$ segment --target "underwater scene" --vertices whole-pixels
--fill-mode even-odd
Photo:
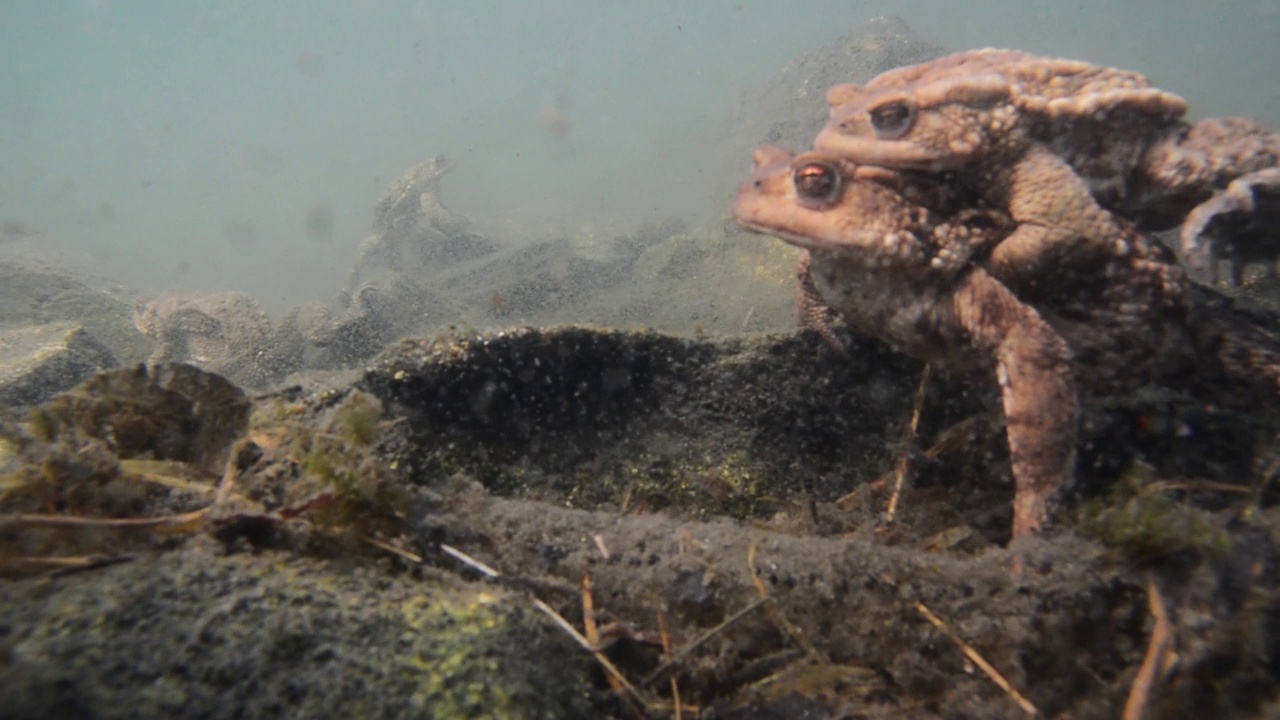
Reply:
[[[0,718],[663,718],[688,719],[1280,718],[1280,2],[739,1],[653,2],[379,0],[367,3],[114,0],[7,1],[0,13]]]

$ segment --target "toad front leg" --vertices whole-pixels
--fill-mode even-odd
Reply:
[[[1035,310],[1019,301],[1010,290],[982,270],[974,270],[958,287],[953,300],[956,316],[979,350],[994,354],[1002,398],[1015,485],[1013,540],[1037,533],[1046,522],[1058,493],[1072,481],[1079,410],[1068,345]]]
[[[1003,172],[1002,181],[991,181],[988,185],[997,189],[993,198],[998,205],[1006,205],[1018,228],[994,248],[987,266],[994,276],[1005,282],[1011,282],[1013,278],[1031,278],[1048,271],[1068,256],[1089,256],[1104,257],[1117,251],[1114,239],[1121,236],[1121,230],[1114,217],[1097,203],[1075,171],[1047,148],[1035,145],[1016,163]]]

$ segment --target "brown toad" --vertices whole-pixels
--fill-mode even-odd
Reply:
[[[1037,278],[1024,271],[1001,277],[983,266],[985,249],[1000,241],[1015,225],[998,213],[961,210],[934,192],[920,192],[919,180],[865,171],[826,153],[810,153],[794,158],[782,151],[765,147],[757,152],[755,177],[742,188],[734,215],[747,227],[777,236],[809,252],[800,264],[799,305],[812,324],[822,330],[828,308],[834,308],[854,330],[879,337],[907,353],[963,371],[1004,364],[1004,352],[1040,373],[1007,373],[1000,386],[1010,418],[1024,417],[1016,408],[1039,406],[1038,425],[1011,419],[1008,430],[1011,446],[1058,448],[1044,457],[1064,457],[1063,444],[1075,441],[1076,400],[1068,384],[1073,376],[1082,395],[1106,395],[1157,383],[1191,392],[1217,404],[1259,409],[1273,405],[1280,392],[1280,342],[1222,295],[1186,281],[1176,259],[1163,246],[1130,229],[1110,240],[1119,251],[1105,257],[1089,252],[1067,253],[1050,274]],[[1044,518],[1027,515],[1069,477],[1069,469],[1053,476],[1053,467],[1029,463],[1026,454],[1013,454],[1019,502],[1032,497],[1037,504],[1015,509],[1015,534],[1022,535]],[[939,274],[929,255],[956,244],[974,249],[971,266]],[[992,317],[971,311],[983,301],[997,303],[1011,314]],[[1024,326],[999,325],[1012,317]]]
[[[1143,230],[1177,227],[1191,213],[1180,240],[1191,267],[1206,268],[1218,253],[1205,229],[1221,213],[1241,214],[1244,205],[1219,192],[1238,179],[1249,187],[1280,187],[1280,180],[1271,169],[1280,164],[1280,137],[1251,121],[1238,118],[1213,118],[1190,126],[1182,120],[1187,105],[1182,98],[1155,88],[1143,75],[1072,60],[1042,57],[1009,50],[985,49],[954,54],[930,62],[891,70],[861,86],[839,85],[828,92],[833,116],[815,141],[816,148],[837,153],[855,162],[936,173],[950,171],[1020,223],[1018,231],[997,250],[992,262],[1044,264],[1054,259],[1065,243],[1081,242],[1107,254],[1106,240],[1118,231],[1103,206],[1135,220]],[[1234,246],[1237,257],[1264,255],[1268,244],[1253,250],[1257,238],[1247,235],[1219,239]]]
[[[932,218],[927,210],[909,207],[893,190],[874,183],[846,181],[847,168],[831,156],[811,153],[794,158],[782,150],[763,148],[756,153],[754,176],[740,188],[733,215],[747,229],[770,234],[809,250],[801,266],[803,282],[857,330],[881,338],[899,350],[955,372],[995,377],[1001,390],[1016,486],[1013,533],[1015,539],[1037,532],[1046,521],[1055,495],[1072,477],[1078,411],[1068,345],[1037,312],[979,266],[940,275],[930,261],[939,246],[932,240]]]

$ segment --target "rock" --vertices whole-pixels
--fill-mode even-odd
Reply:
[[[115,366],[116,360],[110,351],[80,326],[63,323],[55,324],[0,327],[0,406],[21,406],[38,404],[98,373]]]
[[[452,212],[438,198],[438,183],[455,165],[444,156],[438,155],[409,169],[380,199],[374,211],[373,232],[361,242],[358,256],[348,277],[346,292],[354,296],[361,286],[370,284],[383,289],[407,278],[417,279],[453,265],[480,257],[495,251],[498,246],[494,241],[471,230],[467,219]]]
[[[812,333],[710,342],[656,334],[563,327],[408,339],[375,360],[354,387],[282,391],[248,400],[223,379],[187,366],[111,371],[32,411],[18,424],[0,413],[0,572],[0,635],[7,662],[0,683],[6,717],[95,716],[619,717],[627,712],[603,687],[591,658],[532,607],[531,594],[580,626],[586,576],[607,654],[655,708],[670,698],[670,676],[686,701],[727,717],[942,717],[958,707],[969,717],[1005,717],[1017,711],[1009,696],[972,669],[951,639],[924,620],[922,606],[970,643],[1047,716],[1115,718],[1140,664],[1150,629],[1146,584],[1162,590],[1178,640],[1179,670],[1159,684],[1150,718],[1255,716],[1230,710],[1272,700],[1280,642],[1268,629],[1280,608],[1276,494],[1265,489],[1239,496],[1220,489],[1262,466],[1193,461],[1233,440],[1273,444],[1274,430],[1216,408],[1160,394],[1115,399],[1086,413],[1081,447],[1088,502],[1078,515],[1063,510],[1052,533],[1005,551],[1010,496],[999,420],[987,420],[997,399],[937,376],[925,396],[912,477],[893,526],[880,523],[921,367],[869,341],[854,341],[852,361],[827,350]],[[1100,441],[1149,437],[1165,424],[1169,441],[1101,450]],[[652,640],[661,622],[680,649],[670,664]],[[506,577],[482,584],[459,549]],[[187,518],[149,533],[120,523]],[[1008,574],[1015,551],[1030,571],[1021,579]],[[1212,420],[1165,416],[1182,405]],[[199,471],[175,480],[171,467],[194,463]],[[218,461],[229,442],[235,463]],[[208,504],[222,486],[227,503]]]
[[[265,388],[300,367],[304,348],[299,330],[291,323],[274,324],[256,299],[242,293],[189,293],[170,291],[136,306],[133,319],[137,329],[156,343],[156,348],[149,359],[150,363],[190,363],[208,371],[220,374],[243,386],[258,389]]]
[[[326,368],[356,365],[375,355],[406,331],[414,320],[419,320],[426,314],[416,309],[419,304],[410,297],[413,289],[398,284],[391,289],[393,294],[389,300],[387,291],[372,285],[364,285],[349,299],[346,311],[337,318],[324,306],[300,308],[292,315],[303,338],[318,349],[324,356],[312,358],[309,364],[311,368]]]
[[[586,319],[612,327],[647,327],[680,334],[735,336],[751,332],[786,332],[795,326],[795,252],[780,243],[741,233],[728,238],[716,231],[679,233],[648,247],[636,261],[631,281],[600,296]]]
[[[43,589],[30,582],[10,582],[0,591],[7,659],[0,689],[5,698],[4,717],[18,719],[65,717],[122,718],[354,718],[590,718],[588,658],[516,592],[455,581],[426,585],[405,574],[389,573],[377,562],[346,567],[285,552],[226,554],[209,543],[194,543],[186,549],[105,568]]]
[[[110,451],[122,459],[143,458],[187,462],[212,475],[221,475],[232,443],[247,431],[250,405],[244,392],[224,378],[186,364],[137,365],[99,374],[33,410],[30,417],[37,419],[41,441],[81,444],[90,439],[104,442]]]
[[[32,261],[7,261],[0,261],[0,327],[19,325],[41,325],[51,323],[72,323],[81,327],[109,350],[118,361],[125,364],[143,361],[148,353],[148,341],[136,331],[132,323],[133,301],[119,293],[91,286],[87,280],[65,271]]]
[[[630,261],[625,256],[598,252],[581,246],[567,239],[554,239],[493,254],[440,273],[431,279],[432,286],[446,293],[464,312],[464,321],[473,317],[497,320],[502,323],[547,323],[570,316],[581,319],[590,298],[602,290],[618,285],[630,277]]]

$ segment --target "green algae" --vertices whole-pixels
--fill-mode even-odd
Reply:
[[[383,413],[381,401],[366,393],[355,391],[348,393],[322,416],[314,426],[297,423],[287,426],[293,452],[303,477],[290,490],[292,504],[304,504],[320,497],[329,497],[332,501],[317,504],[310,517],[322,525],[343,526],[368,532],[378,528],[399,526],[399,510],[408,504],[407,488],[400,482],[391,461],[381,456],[377,444]]]
[[[429,709],[436,718],[510,718],[525,717],[511,689],[504,687],[498,679],[506,676],[502,661],[489,645],[500,641],[510,619],[495,605],[497,597],[481,592],[466,600],[448,603],[419,596],[401,605],[407,627],[413,632],[430,639],[430,643],[419,643],[412,652],[402,658],[410,672],[418,676],[418,686],[412,697],[413,705]]]
[[[1231,538],[1226,530],[1213,522],[1205,512],[1175,500],[1151,486],[1154,473],[1149,467],[1137,464],[1118,481],[1107,497],[1087,502],[1079,512],[1078,530],[1119,551],[1133,561],[1142,564],[1188,552],[1211,558],[1224,556],[1231,551]]]

